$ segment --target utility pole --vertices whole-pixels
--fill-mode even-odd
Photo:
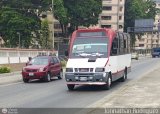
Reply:
[[[159,48],[159,44],[160,40],[159,42],[160,38],[160,33],[159,35],[160,29],[160,18],[158,21],[158,46]]]
[[[21,47],[21,43],[20,42],[21,42],[20,33],[18,31],[17,33],[19,37],[19,48]]]
[[[52,37],[53,43],[52,41],[53,48],[54,50],[54,0],[52,0],[52,12],[53,18],[52,22],[53,26],[52,31]]]

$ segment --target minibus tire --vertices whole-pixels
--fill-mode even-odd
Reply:
[[[120,78],[121,83],[122,82],[125,82],[127,78],[127,71],[125,70],[123,75],[124,76]]]
[[[69,91],[73,91],[74,90],[74,86],[76,85],[72,85],[68,84],[67,85]]]
[[[111,87],[112,81],[111,74],[108,74],[108,78],[106,84],[104,85],[104,89],[107,90],[109,90]]]

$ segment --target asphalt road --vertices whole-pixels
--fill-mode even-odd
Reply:
[[[104,90],[98,86],[81,86],[76,87],[74,91],[68,91],[64,79],[62,80],[55,79],[51,82],[49,83],[37,81],[33,81],[33,82],[27,84],[22,82],[6,85],[0,85],[0,107],[5,107],[9,108],[13,107],[20,108],[84,108],[99,100],[115,91],[120,87],[124,86],[126,82],[127,83],[141,76],[146,72],[147,72],[153,68],[157,66],[156,65],[160,63],[160,59],[158,58],[153,58],[155,59],[149,58],[144,58],[146,59],[137,60],[133,60],[132,63],[132,72],[128,74],[128,80],[125,82],[115,82],[112,87],[110,91]]]

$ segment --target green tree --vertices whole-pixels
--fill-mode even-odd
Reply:
[[[55,0],[54,3],[55,4],[54,7],[54,15],[57,20],[59,20],[61,26],[62,32],[64,35],[65,36],[67,32],[67,26],[69,22],[68,17],[67,10],[64,6],[64,4],[63,0]]]
[[[19,32],[21,36],[21,43],[24,44],[24,47],[29,47],[33,42],[33,35],[35,39],[34,41],[38,40],[40,37],[39,32],[41,25],[40,14],[44,11],[46,11],[50,9],[50,5],[49,0],[2,0],[4,1],[0,1],[0,35],[2,36],[6,43],[6,45],[10,45],[12,47],[17,47],[18,45],[18,37],[17,32]]]
[[[124,27],[124,31],[127,32],[127,28],[130,27],[134,27],[135,21],[135,19],[154,19],[157,12],[158,11],[156,7],[156,3],[152,0],[126,0],[125,9],[125,14]],[[134,33],[129,34],[131,35],[131,43],[132,47],[134,46],[136,39],[135,40],[135,35],[139,35],[138,36],[140,39],[142,34],[143,36],[143,33],[136,34]]]
[[[42,48],[45,49],[45,48],[48,49],[49,47],[48,48],[49,40],[49,30],[48,21],[46,19],[42,21],[41,28],[41,36],[39,42]]]
[[[9,8],[5,8],[1,10],[0,11],[0,33],[4,40],[6,44],[6,46],[15,47],[17,47],[19,44],[19,37],[17,33],[18,31],[20,34],[20,40],[21,46],[23,43],[23,47],[29,47],[31,43],[32,33],[32,32],[37,31],[37,26],[40,26],[40,20],[36,20],[35,17],[28,13],[28,16],[27,16],[24,14],[20,13],[13,9]]]
[[[134,27],[135,21],[135,19],[154,19],[157,11],[156,4],[153,0],[126,0],[125,9],[125,19],[124,23],[125,21],[124,26],[125,24],[124,28],[126,32],[127,31],[127,27]]]
[[[64,0],[64,6],[68,9],[68,13],[70,26],[69,32],[72,33],[73,31],[74,30],[78,28],[78,26],[84,26],[89,27],[91,25],[96,25],[98,23],[98,19],[99,15],[102,11],[102,1],[100,0]]]
[[[100,0],[54,0],[54,11],[56,18],[60,21],[62,29],[64,27],[63,31],[67,32],[66,31],[66,28],[68,24],[70,25],[68,29],[68,33],[70,34],[71,33],[79,27],[77,26],[84,26],[89,27],[91,25],[96,25],[98,23],[98,19],[99,15],[102,11],[102,1]]]

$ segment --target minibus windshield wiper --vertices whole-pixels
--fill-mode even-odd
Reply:
[[[84,58],[91,55],[92,54],[82,53],[73,53],[75,56],[79,56]]]
[[[105,54],[97,53],[92,53],[91,56],[100,57]]]
[[[91,56],[91,54],[85,53],[79,53],[79,56],[84,57],[84,58],[88,56]]]

